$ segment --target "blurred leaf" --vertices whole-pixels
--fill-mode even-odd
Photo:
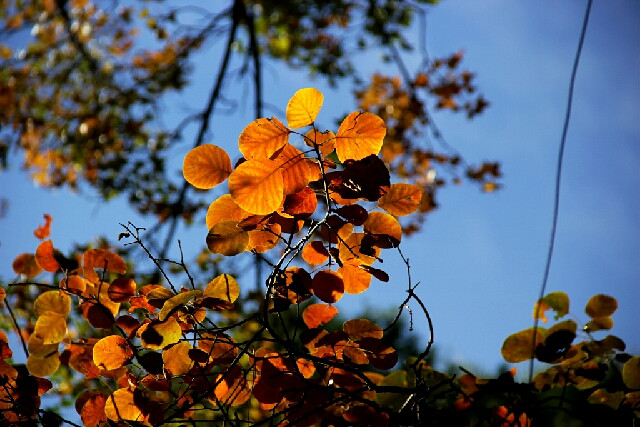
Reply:
[[[537,328],[534,341],[534,332],[533,328],[530,328],[511,335],[504,340],[501,352],[503,358],[510,363],[516,363],[531,359],[533,355],[532,348],[536,348],[538,344],[542,343],[544,340],[544,334],[545,330],[541,328]]]
[[[628,388],[633,389],[640,389],[640,356],[632,356],[624,365],[622,371],[622,377],[625,384]]]
[[[618,304],[616,299],[607,295],[602,294],[598,294],[590,298],[585,308],[586,314],[593,318],[601,317],[610,316],[617,310]]]

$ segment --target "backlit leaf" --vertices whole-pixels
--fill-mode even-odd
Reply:
[[[126,264],[120,256],[106,249],[90,249],[86,251],[85,250],[83,262],[85,268],[98,268],[122,274],[126,273]]]
[[[203,297],[206,298],[214,298],[219,299],[233,303],[238,298],[240,291],[237,281],[230,275],[226,274],[221,274],[215,278],[208,284],[204,290]]]
[[[284,196],[284,182],[283,173],[278,162],[267,159],[261,159],[257,160],[249,160],[243,163],[234,170],[230,176],[228,181],[229,191],[234,200],[242,209],[253,214],[264,215],[274,212],[281,206]]]
[[[130,278],[121,277],[116,279],[109,285],[108,290],[108,296],[111,301],[118,303],[122,303],[127,302],[135,295],[136,291],[136,284],[134,280]]]
[[[304,88],[298,90],[289,101],[286,110],[286,116],[289,128],[295,129],[312,124],[315,120],[322,106],[324,97],[320,91],[314,88]]]
[[[360,267],[360,262],[357,260],[353,260],[346,262],[337,270],[342,275],[344,283],[344,292],[350,294],[358,294],[364,292],[370,286],[372,275]]]
[[[593,318],[607,316],[609,316],[615,312],[618,306],[617,300],[610,296],[602,294],[597,294],[590,298],[586,306],[585,310],[586,314]]]
[[[263,253],[273,248],[278,244],[281,231],[281,227],[280,224],[269,224],[259,229],[249,231],[249,243],[247,247],[247,251],[254,251],[258,253]]]
[[[38,296],[34,302],[33,307],[33,311],[36,316],[40,316],[48,312],[55,313],[65,317],[70,313],[71,307],[71,298],[66,293],[53,290],[52,291],[48,291]]]
[[[383,331],[381,327],[367,319],[352,319],[347,321],[343,325],[343,329],[349,336],[352,341],[358,341],[364,338],[375,338],[379,339],[383,337]]]
[[[335,306],[327,304],[312,304],[305,309],[303,313],[303,320],[309,328],[315,328],[326,324],[338,314],[338,310]]]
[[[381,149],[386,132],[386,126],[383,120],[378,116],[374,114],[366,112],[353,112],[346,117],[341,124],[336,135],[336,152],[339,159],[343,163],[346,159],[359,160],[371,155],[377,155]]]
[[[329,270],[323,270],[316,273],[312,280],[312,289],[314,294],[321,300],[327,303],[334,303],[341,299],[344,292],[344,283],[340,273]]]
[[[45,223],[44,225],[38,226],[36,230],[34,230],[34,236],[40,240],[47,238],[50,234],[50,225],[52,221],[52,217],[48,214],[44,214]]]
[[[206,216],[206,224],[208,229],[225,220],[229,220],[240,221],[250,216],[250,214],[239,207],[230,194],[225,194],[210,204]]]
[[[158,316],[158,321],[163,321],[169,316],[177,309],[196,297],[200,296],[201,292],[200,290],[191,290],[193,291],[182,292],[165,301],[165,302]]]
[[[162,357],[164,364],[164,369],[170,373],[173,376],[186,374],[194,364],[193,360],[189,356],[189,351],[192,347],[187,341],[181,341],[170,347],[163,350]]]
[[[223,366],[232,362],[238,356],[238,346],[235,340],[231,337],[222,333],[217,334],[209,333],[203,334],[198,342],[198,348],[207,354],[212,363],[216,365]]]
[[[72,293],[80,295],[84,293],[87,288],[87,284],[84,278],[78,275],[73,275],[61,279],[60,283],[60,287],[67,290]]]
[[[401,216],[408,215],[416,211],[420,203],[422,196],[422,190],[418,187],[411,184],[397,183],[390,185],[389,191],[378,200],[378,206],[395,216]]]
[[[31,375],[38,377],[43,377],[51,375],[56,372],[60,364],[59,355],[56,351],[55,353],[43,358],[38,358],[32,355],[27,358],[26,365],[27,369]]]
[[[263,118],[258,119],[250,123],[242,132],[239,137],[238,144],[239,150],[247,160],[256,159],[267,159],[283,147],[288,141],[289,135],[291,132],[285,125],[273,116],[271,119]]]
[[[42,339],[44,344],[54,344],[59,343],[63,340],[67,333],[67,326],[65,317],[53,312],[48,312],[39,316],[35,326],[34,333],[37,337]]]
[[[35,255],[35,259],[37,264],[43,269],[48,272],[56,272],[60,267],[60,265],[54,256],[54,248],[51,240],[46,240],[39,244],[36,250]]]
[[[335,134],[331,131],[320,132],[316,129],[311,129],[305,136],[304,141],[306,145],[311,147],[318,146],[321,154],[326,157],[335,149]]]
[[[339,242],[339,256],[343,263],[353,260],[354,261],[359,261],[365,264],[369,265],[373,264],[380,253],[380,247],[375,247],[367,243],[366,235],[363,233],[353,233],[343,242]]]
[[[229,220],[225,220],[213,226],[209,231],[206,238],[206,242],[208,247],[211,252],[221,254],[227,256],[231,256],[236,255],[245,251],[249,242],[249,233],[238,226],[238,221]]]
[[[80,416],[85,427],[98,427],[107,421],[107,418],[104,410],[108,395],[103,390],[86,390],[77,398],[75,406],[76,410]]]
[[[315,212],[318,203],[315,191],[308,187],[304,187],[303,189],[295,193],[287,195],[284,202],[284,213],[301,218],[305,218],[311,215]]]
[[[321,241],[314,241],[306,244],[303,249],[301,255],[303,260],[312,265],[317,265],[325,263],[328,259],[329,253],[327,249]]]
[[[164,322],[161,322],[156,320],[145,324],[139,329],[137,333],[140,338],[143,347],[153,350],[159,350],[169,345],[177,343],[180,339],[182,335],[182,330],[175,318],[171,317]]]
[[[114,391],[107,399],[104,410],[107,417],[111,420],[116,421],[120,420],[135,421],[143,419],[142,410],[138,405],[138,402],[143,403],[147,399],[136,399],[134,392],[127,388],[121,388]],[[141,394],[141,392],[136,389],[137,394]]]
[[[306,187],[313,175],[312,170],[308,167],[308,163],[306,158],[300,151],[290,144],[286,144],[279,152],[277,156],[273,159],[279,166],[282,171],[283,176],[284,194],[286,195],[296,193]]]
[[[376,240],[373,246],[384,248],[397,247],[401,241],[402,235],[402,230],[400,225],[396,218],[389,214],[383,212],[375,211],[369,214],[366,221],[363,225],[364,231],[375,236]]]
[[[622,371],[622,377],[625,384],[628,388],[633,389],[640,389],[640,356],[632,356],[624,365]]]
[[[537,328],[534,342],[533,328],[530,328],[511,335],[504,340],[501,352],[503,358],[510,363],[516,363],[531,359],[532,355],[532,346],[536,347],[540,343],[544,341],[544,335],[545,330],[541,328]]]
[[[20,274],[24,275],[28,278],[33,278],[40,274],[43,270],[38,264],[34,254],[24,253],[16,257],[13,262],[12,265],[13,270],[16,274]]]
[[[183,161],[183,173],[185,180],[195,187],[201,189],[209,189],[214,187],[222,182],[228,177],[232,170],[231,162],[229,156],[226,151],[219,147],[211,144],[206,144],[196,147],[188,152]]]
[[[128,363],[133,356],[133,353],[126,340],[122,337],[118,335],[109,335],[99,340],[93,347],[93,360],[96,366],[105,369],[110,370],[119,368]]]
[[[28,350],[30,355],[32,355],[37,358],[44,358],[58,352],[59,343],[48,344],[44,344],[44,340],[33,333],[29,338],[27,345]]]
[[[224,371],[218,375],[215,382],[216,386],[214,390],[214,393],[217,400],[231,406],[238,406],[245,402],[250,398],[252,393],[245,376],[245,374],[240,366],[236,364],[228,370]]]

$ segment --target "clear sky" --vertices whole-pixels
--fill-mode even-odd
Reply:
[[[554,1],[518,2],[503,0],[446,0],[428,13],[427,42],[430,55],[437,58],[464,49],[464,65],[477,74],[477,85],[492,105],[472,123],[446,112],[434,116],[447,141],[461,152],[470,164],[492,159],[502,161],[504,187],[494,194],[482,194],[473,184],[446,188],[438,194],[439,209],[430,215],[421,233],[403,241],[403,252],[410,258],[412,278],[434,321],[437,352],[446,360],[491,373],[501,361],[500,348],[507,335],[532,326],[532,306],[539,293],[550,232],[556,162],[566,104],[571,67],[587,1],[558,2]],[[604,292],[619,299],[613,332],[625,340],[631,353],[640,354],[639,314],[636,304],[640,303],[640,36],[640,2],[633,0],[595,1],[578,72],[565,155],[556,246],[547,291],[562,290],[570,295],[572,316],[580,325],[588,320],[583,308],[590,296]],[[80,195],[37,189],[17,167],[17,158],[12,156],[9,170],[0,173],[0,196],[9,199],[8,211],[0,221],[0,275],[6,281],[13,279],[11,263],[16,254],[33,251],[38,243],[31,233],[47,212],[53,216],[52,240],[64,253],[74,241],[83,243],[100,234],[115,238],[121,229],[117,223],[131,221],[140,226],[153,226],[152,218],[140,218],[118,200],[109,204],[87,193]],[[290,72],[276,64],[269,64],[265,79],[265,100],[283,110],[289,97],[300,87],[314,86],[325,92],[325,105],[319,119],[330,126],[337,117],[356,108],[344,94],[349,88],[330,89],[320,80],[309,80],[304,73]],[[345,298],[337,304],[342,313],[356,315],[366,306],[378,311],[394,308],[403,300],[407,271],[391,252],[385,259],[384,267],[393,278],[388,284],[377,282],[362,296]],[[237,160],[237,136],[252,118],[253,106],[246,105],[234,116],[218,114],[214,117],[209,142],[222,146]],[[188,95],[166,105],[202,107],[217,64],[212,62],[211,69],[199,69],[196,85]],[[180,234],[183,246],[198,251],[204,244],[204,223]],[[379,58],[365,54],[359,64],[364,75],[383,69]],[[226,89],[230,95],[244,94],[251,100],[250,86],[239,83]],[[177,168],[191,145],[190,138],[175,150]],[[416,317],[415,332],[426,343],[427,325]],[[207,54],[219,59],[220,43]],[[406,58],[410,67],[418,66],[419,58]],[[212,202],[219,193],[212,192],[208,197]],[[266,115],[282,114],[272,109]]]

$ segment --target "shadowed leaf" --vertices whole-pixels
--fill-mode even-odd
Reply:
[[[545,330],[541,328],[537,328],[534,342],[533,328],[527,329],[511,335],[504,340],[501,352],[503,358],[510,363],[516,363],[531,359],[532,355],[532,345],[536,346],[544,341],[544,334]]]
[[[338,311],[336,307],[328,304],[312,304],[307,307],[303,313],[303,320],[309,328],[315,328],[326,324],[337,315]]]
[[[238,221],[229,220],[225,220],[213,226],[209,231],[206,238],[206,242],[208,247],[211,252],[221,254],[227,256],[233,256],[245,251],[249,243],[249,233],[238,226]]]

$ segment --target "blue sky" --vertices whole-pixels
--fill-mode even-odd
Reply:
[[[502,161],[504,187],[494,194],[483,194],[474,186],[446,187],[439,195],[440,208],[429,216],[422,232],[403,242],[403,252],[410,258],[413,283],[420,281],[419,293],[433,318],[437,351],[445,360],[490,373],[501,361],[500,348],[507,335],[531,326],[533,304],[539,294],[550,231],[556,161],[565,110],[570,73],[586,2],[515,2],[503,0],[446,0],[428,13],[427,45],[432,58],[464,49],[464,66],[477,73],[477,85],[492,105],[472,123],[445,112],[434,116],[447,141],[462,153],[471,164],[491,159]],[[613,332],[625,340],[631,353],[640,354],[640,337],[635,329],[640,320],[636,304],[640,303],[640,76],[640,1],[619,0],[611,2],[594,2],[576,83],[573,111],[566,145],[556,246],[547,291],[563,290],[570,296],[572,317],[581,324],[588,320],[583,307],[591,295],[604,292],[619,299]],[[0,196],[11,201],[6,216],[0,220],[0,277],[12,280],[11,262],[18,253],[33,251],[38,243],[31,233],[46,212],[53,215],[53,243],[65,252],[73,241],[85,242],[100,233],[115,238],[121,230],[117,223],[131,221],[140,226],[151,226],[153,220],[140,218],[120,201],[105,203],[90,194],[76,195],[63,191],[47,191],[36,188],[14,164],[0,175]],[[325,104],[319,119],[330,126],[338,116],[356,109],[343,87],[331,90],[320,80],[311,80],[303,73],[287,71],[277,64],[269,64],[265,79],[265,100],[283,110],[289,97],[300,87],[314,86],[325,92]],[[384,267],[393,277],[389,284],[377,282],[362,296],[345,298],[337,304],[342,313],[356,315],[364,307],[383,311],[397,306],[403,300],[407,272],[396,255],[386,255]],[[252,118],[253,106],[247,105],[232,117],[220,114],[213,118],[209,142],[222,146],[237,160],[237,135]],[[198,71],[196,87],[186,96],[167,100],[167,106],[199,108],[203,105],[216,64]],[[183,246],[198,251],[204,243],[205,225],[179,233]],[[378,57],[364,54],[360,63],[363,76],[384,69]],[[227,89],[230,96],[245,93],[251,99],[249,87],[237,83]],[[415,332],[426,344],[427,325],[416,317]],[[175,149],[178,166],[191,145],[190,141]],[[217,59],[222,40],[207,53]],[[406,58],[410,68],[418,65],[420,58]],[[213,201],[219,193],[212,192],[208,198]]]

